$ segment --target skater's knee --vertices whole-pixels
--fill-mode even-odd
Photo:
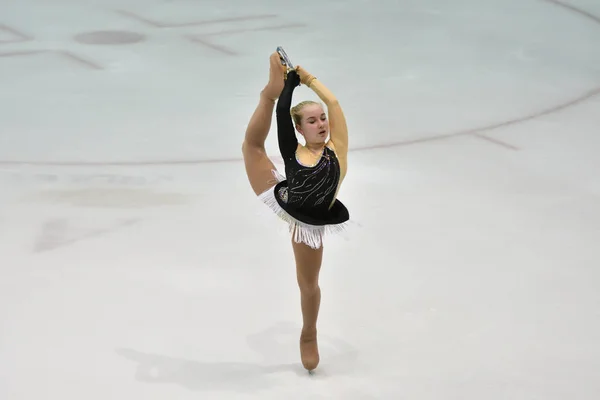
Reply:
[[[320,288],[317,281],[316,280],[312,281],[303,280],[299,280],[298,283],[299,288],[302,295],[306,297],[311,297],[319,293],[320,289]]]
[[[243,155],[246,155],[248,151],[251,147],[250,142],[249,144],[247,140],[244,140],[242,144],[241,150]]]
[[[251,155],[261,155],[266,154],[266,150],[263,143],[259,143],[257,142],[253,143],[251,140],[245,139],[242,144],[242,153],[245,157]]]

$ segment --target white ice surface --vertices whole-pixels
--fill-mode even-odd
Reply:
[[[542,0],[305,1],[3,0],[0,5],[0,400],[68,399],[73,400],[170,399],[597,400],[600,396],[600,22],[600,3],[595,0],[567,0],[566,6]],[[327,238],[321,281],[323,296],[319,323],[321,363],[315,375],[309,377],[300,366],[297,345],[301,319],[292,253],[286,229],[252,194],[241,160],[241,139],[268,73],[268,54],[282,44],[292,59],[323,80],[343,104],[350,128],[351,149],[349,172],[340,195],[355,222],[344,236]],[[75,43],[73,35],[96,30],[126,30],[146,35],[145,42],[118,46]],[[130,11],[150,20],[173,23],[263,15],[259,18],[181,27],[157,28],[116,11]],[[267,144],[270,154],[278,155],[275,124]],[[212,47],[190,41],[189,35],[205,35]],[[294,99],[317,98],[305,88],[299,88]]]

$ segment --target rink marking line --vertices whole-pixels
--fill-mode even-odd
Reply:
[[[221,18],[205,20],[175,23],[169,23],[152,20],[131,11],[121,10],[115,10],[115,12],[123,16],[134,19],[151,27],[158,28],[173,28],[192,27],[230,23],[236,23],[257,20],[271,19],[279,16],[275,14],[263,14]],[[277,25],[248,28],[232,29],[202,34],[193,34],[184,36],[193,43],[201,45],[226,55],[238,57],[239,53],[232,49],[212,42],[207,39],[209,37],[221,36],[231,34],[252,32],[255,31],[280,30],[307,26],[303,24],[289,24],[285,25]]]
[[[557,105],[533,114],[528,115],[521,118],[510,120],[486,127],[478,128],[472,131],[458,132],[452,136],[470,135],[484,139],[502,146],[510,148],[514,146],[498,139],[483,135],[482,132],[486,132],[529,121],[567,109],[580,104],[591,98],[600,95],[600,87],[597,87],[578,97],[568,102]],[[516,147],[512,150],[519,150]]]
[[[0,40],[0,44],[4,44],[19,43],[33,40],[33,38],[25,33],[5,24],[0,23],[0,32],[4,31],[10,34],[16,38],[14,39]]]
[[[83,58],[75,54],[68,51],[62,50],[19,50],[21,51],[0,52],[0,58],[2,57],[6,58],[11,57],[28,56],[53,53],[51,54],[57,55],[65,59],[80,65],[89,69],[100,70],[104,69],[103,67],[89,60]]]
[[[306,24],[294,23],[295,24],[276,25],[259,27],[251,28],[233,29],[207,33],[198,35],[202,37],[218,36],[222,36],[232,34],[252,32],[267,31],[282,30],[296,28],[306,27]],[[197,35],[190,35],[193,37]]]
[[[558,112],[577,105],[593,97],[600,95],[600,87],[596,87],[584,94],[569,101],[523,117],[505,121],[477,128],[445,134],[440,134],[427,137],[391,142],[368,146],[359,146],[348,150],[352,152],[384,149],[450,139],[456,137],[469,135],[493,143],[510,148],[512,145],[484,135],[482,133],[506,127],[525,122]],[[243,158],[238,157],[234,158],[198,159],[188,159],[133,161],[22,161],[0,160],[0,165],[7,166],[27,165],[32,166],[75,166],[79,167],[110,166],[147,166],[192,165],[226,163],[242,162]],[[600,24],[600,18],[584,10],[557,0],[542,0],[578,14]],[[148,19],[147,23],[156,24]]]
[[[194,43],[201,44],[228,55],[240,55],[230,48],[212,43],[207,40],[208,37],[224,36],[234,34],[264,31],[275,31],[303,27],[307,26],[304,24],[289,24],[285,25],[278,25],[266,26],[250,28],[234,29],[198,34],[186,35],[187,39]]]
[[[67,59],[68,59],[83,66],[85,66],[91,69],[100,70],[105,69],[98,64],[87,59],[81,57],[71,52],[63,50],[55,50],[54,53],[56,53]]]
[[[246,21],[261,19],[275,18],[278,15],[272,14],[264,14],[244,16],[223,18],[208,20],[203,20],[178,23],[168,23],[151,20],[136,13],[124,10],[116,10],[115,12],[124,16],[131,18],[148,25],[157,28],[172,28],[183,27],[202,26],[206,25],[224,23]]]
[[[477,132],[472,134],[473,137],[481,139],[489,142],[506,148],[512,150],[517,151],[520,149],[519,148],[511,144],[492,137],[487,136],[481,133]]]
[[[196,35],[192,36],[188,36],[188,38],[192,43],[199,44],[217,51],[226,55],[235,56],[239,55],[238,53],[231,49],[227,47],[210,42],[200,35]]]
[[[600,95],[600,86],[579,97],[570,101],[524,117],[477,128],[450,133],[406,140],[395,142],[378,144],[369,146],[359,146],[348,150],[352,152],[367,151],[420,144],[430,142],[446,140],[462,136],[470,136],[514,150],[512,145],[487,136],[483,136],[482,133],[521,123],[564,110],[581,103],[590,98]],[[20,161],[0,160],[0,166],[7,166],[26,165],[33,166],[50,166],[63,167],[74,166],[78,167],[117,166],[166,166],[210,164],[242,162],[243,158],[234,158],[198,159],[174,159],[139,161],[29,161]],[[273,159],[278,156],[268,156]]]
[[[558,0],[541,0],[547,2],[566,9],[575,13],[579,14],[584,17],[588,18],[597,23],[600,24],[600,17],[593,14],[589,12],[569,4],[563,2]]]

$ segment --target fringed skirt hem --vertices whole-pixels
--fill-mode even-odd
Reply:
[[[323,237],[326,235],[342,233],[346,229],[348,222],[338,224],[320,225],[313,225],[300,221],[293,217],[282,208],[275,197],[274,185],[258,196],[260,200],[270,208],[279,218],[288,223],[289,227],[289,231],[293,239],[297,243],[303,243],[314,249],[319,249],[323,244]],[[280,182],[286,178],[273,169],[273,173],[277,181]]]

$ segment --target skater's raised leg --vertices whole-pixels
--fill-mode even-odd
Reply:
[[[247,175],[253,190],[257,195],[263,192],[273,185],[274,179],[272,172],[275,168],[272,162],[268,157],[264,145],[270,129],[275,102],[278,98],[284,86],[284,77],[285,67],[281,64],[278,52],[273,52],[270,57],[270,68],[269,81],[260,94],[259,102],[249,122],[245,135],[242,147],[242,151]]]

